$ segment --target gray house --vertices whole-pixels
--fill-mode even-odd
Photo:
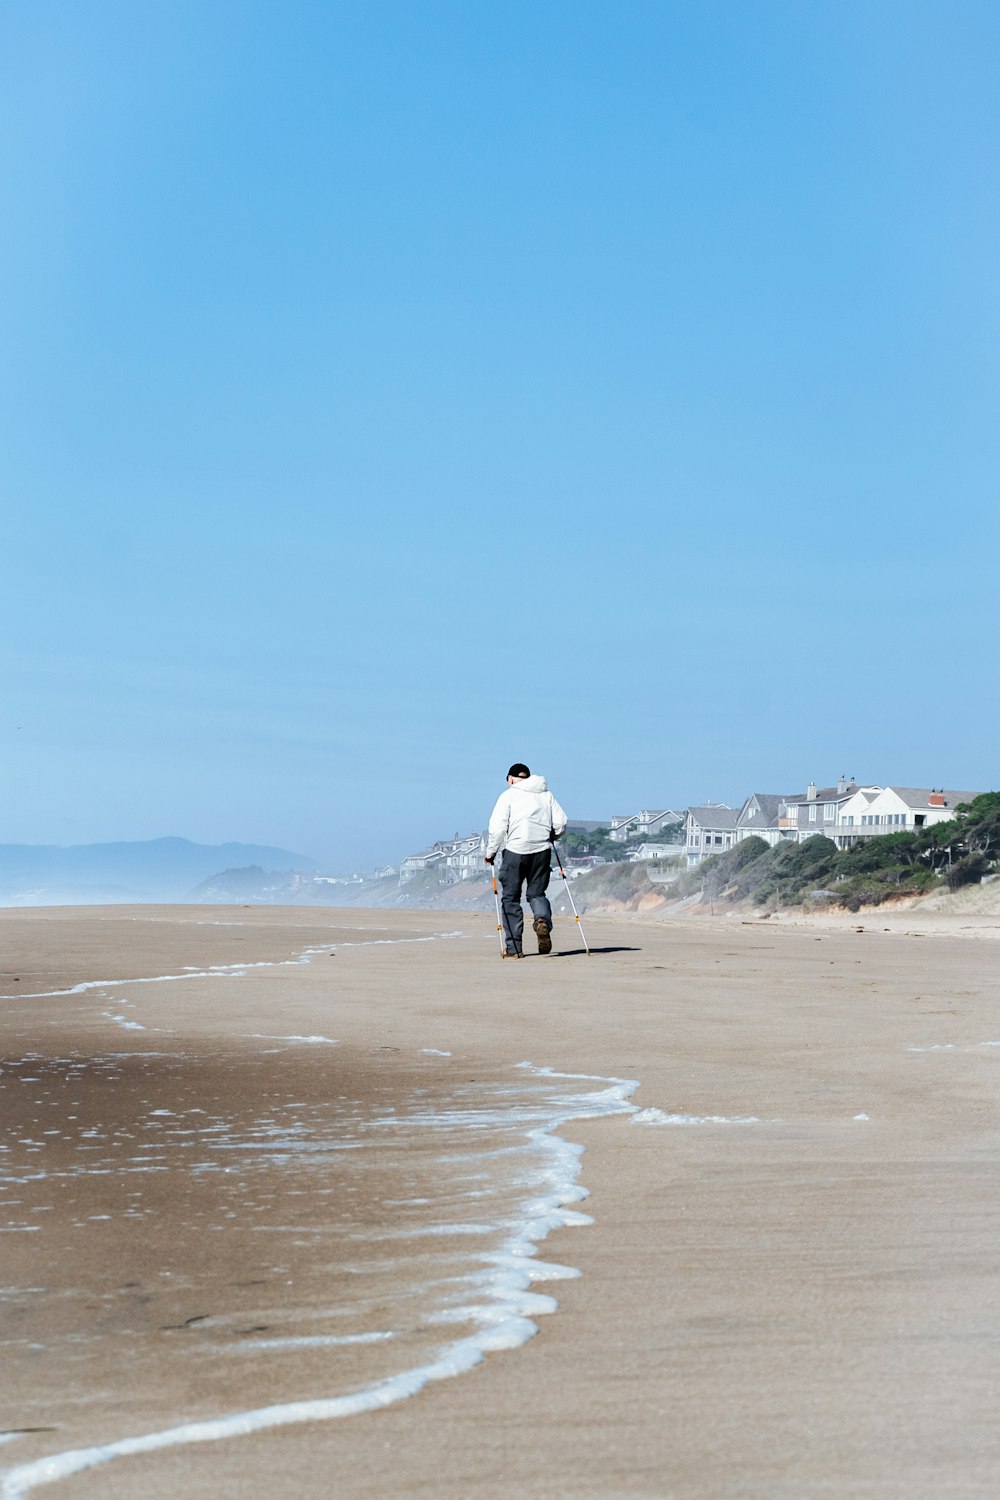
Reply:
[[[764,838],[771,845],[778,843],[788,832],[780,825],[787,806],[795,804],[795,794],[776,794],[754,793],[747,798],[739,812],[737,824],[737,842],[752,836]]]
[[[783,841],[800,842],[818,833],[833,839],[843,811],[852,802],[857,803],[861,792],[856,781],[841,777],[836,786],[818,788],[811,782],[804,794],[750,794],[740,811],[737,836],[738,841],[757,835],[773,845]]]
[[[684,821],[684,815],[671,809],[657,809],[653,810],[643,810],[630,815],[616,815],[611,818],[609,835],[612,840],[623,842],[634,837],[641,837],[647,839],[658,837],[662,838],[671,827],[680,824]]]
[[[425,850],[406,856],[401,863],[399,874],[400,885],[404,883],[412,877],[429,869],[443,865],[445,856],[441,850],[434,848]]]
[[[842,776],[836,786],[818,789],[814,783],[810,782],[805,795],[786,799],[783,815],[779,819],[779,826],[782,836],[802,842],[813,835],[820,834],[831,837],[840,817],[841,811],[859,791],[858,783],[852,778],[849,782]]]
[[[406,856],[402,862],[399,873],[400,884],[404,884],[415,875],[431,869],[438,870],[445,883],[451,884],[471,878],[481,872],[486,844],[484,833],[474,833],[464,837],[457,834],[453,839],[438,841],[429,849]]]
[[[686,812],[684,853],[686,864],[690,867],[696,865],[709,856],[729,848],[736,842],[739,812],[725,804],[710,804],[689,808]]]

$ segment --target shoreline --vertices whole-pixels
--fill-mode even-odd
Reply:
[[[586,1146],[582,1177],[593,1227],[554,1231],[543,1256],[583,1272],[558,1287],[559,1311],[528,1344],[391,1408],[343,1421],[125,1459],[54,1486],[53,1495],[242,1494],[265,1464],[277,1495],[317,1494],[332,1463],[342,1495],[545,1496],[785,1496],[992,1494],[1000,1472],[989,1391],[1000,1366],[979,1309],[991,1302],[999,1211],[984,1193],[1000,1150],[992,1106],[994,964],[988,947],[951,932],[928,946],[899,934],[783,924],[587,918],[593,958],[576,951],[568,922],[556,927],[563,958],[501,965],[493,952],[493,922],[478,913],[456,921],[462,940],[422,942],[449,914],[216,908],[210,925],[203,909],[0,912],[7,952],[20,941],[35,951],[25,970],[54,974],[101,959],[100,975],[124,978],[146,954],[234,964],[266,951],[277,970],[244,966],[244,977],[145,985],[132,999],[138,1024],[171,1022],[196,1050],[216,1045],[233,1027],[290,1037],[325,1035],[378,1061],[448,1053],[471,1076],[523,1062],[579,1074],[638,1079],[637,1114],[574,1125],[567,1138]],[[289,950],[351,926],[361,943],[300,966]],[[377,941],[389,926],[419,941],[403,946]],[[6,975],[6,1031],[21,1002]],[[77,1027],[81,1044],[94,1036],[95,1019]],[[58,1038],[66,1013],[45,1020]],[[16,1465],[14,1442],[2,1450],[8,1468]],[[940,1454],[951,1453],[943,1488]]]

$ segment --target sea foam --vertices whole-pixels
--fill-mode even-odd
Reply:
[[[499,1248],[469,1252],[467,1271],[449,1279],[449,1293],[428,1321],[441,1327],[460,1326],[473,1330],[443,1343],[427,1360],[347,1394],[272,1404],[49,1455],[8,1470],[2,1481],[2,1500],[21,1500],[37,1488],[118,1459],[152,1453],[175,1446],[220,1440],[299,1423],[332,1420],[384,1407],[412,1396],[429,1383],[458,1376],[475,1367],[488,1353],[518,1348],[537,1332],[537,1319],[556,1311],[556,1299],[537,1290],[538,1283],[562,1281],[579,1275],[575,1268],[539,1260],[536,1249],[554,1229],[591,1224],[592,1220],[577,1207],[588,1195],[578,1181],[582,1148],[557,1133],[576,1120],[631,1113],[635,1081],[568,1074],[521,1063],[526,1082],[494,1090],[491,1101],[456,1098],[455,1106],[403,1116],[390,1114],[368,1122],[367,1129],[381,1133],[414,1127],[448,1134],[469,1128],[486,1136],[486,1149],[466,1154],[469,1160],[510,1157],[512,1151],[529,1153],[532,1165],[525,1169],[525,1188],[501,1229]],[[383,1329],[357,1334],[263,1338],[239,1346],[242,1353],[261,1356],[276,1350],[303,1350],[391,1340],[394,1330]],[[496,1233],[497,1222],[443,1223],[430,1232],[462,1238]],[[521,1139],[520,1146],[492,1145],[492,1130],[507,1136],[512,1129]],[[272,1143],[283,1151],[307,1143],[285,1137]],[[580,1089],[561,1087],[578,1082]]]

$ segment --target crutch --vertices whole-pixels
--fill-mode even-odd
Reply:
[[[507,948],[501,914],[500,902],[495,869],[495,855],[494,862],[490,864],[495,902],[501,957],[506,957]]]
[[[566,890],[575,919],[588,957],[591,953],[575,903],[557,844],[553,839],[552,846]]]

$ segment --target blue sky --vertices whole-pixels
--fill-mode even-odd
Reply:
[[[842,772],[882,783],[996,788],[1000,711],[995,661],[1000,368],[1000,12],[993,3],[799,3],[379,3],[23,0],[0,7],[0,476],[5,519],[0,842],[70,843],[167,835],[280,843],[341,869],[368,865],[484,821],[510,760],[528,760],[577,817],[831,783]]]

